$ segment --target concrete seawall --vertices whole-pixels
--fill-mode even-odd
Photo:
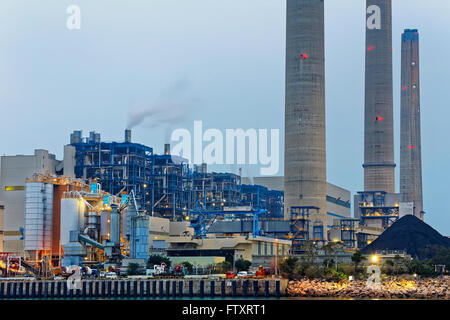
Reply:
[[[273,279],[221,279],[217,280],[205,279],[122,279],[120,280],[81,280],[81,290],[69,289],[66,281],[13,281],[0,281],[0,300],[5,299],[43,299],[66,298],[134,298],[171,298],[194,297],[278,297],[286,294],[287,280]]]

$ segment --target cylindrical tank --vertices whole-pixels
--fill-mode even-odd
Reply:
[[[109,216],[109,211],[105,211],[107,210],[103,211],[102,210],[100,217],[100,234],[102,238],[105,237],[107,237],[109,232],[109,222],[108,224]]]
[[[60,236],[60,244],[63,246],[70,242],[70,231],[80,230],[79,226],[80,210],[83,205],[80,200],[76,199],[61,199],[61,213]],[[82,209],[81,211],[84,211],[84,207]]]
[[[44,234],[44,201],[43,201],[45,190],[44,183],[36,182],[27,182],[25,187],[25,233],[24,250],[43,250]]]
[[[149,255],[149,221],[148,217],[145,216],[133,217],[133,229],[130,242],[131,242],[130,247],[130,257],[133,259],[148,259]]]
[[[120,214],[118,213],[117,206],[112,205],[112,210],[110,214],[110,242],[114,243],[115,245],[119,245],[120,243],[120,225],[121,227],[120,220]]]

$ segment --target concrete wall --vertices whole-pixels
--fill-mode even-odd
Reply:
[[[63,174],[68,177],[75,178],[75,172],[74,172],[76,161],[75,159],[76,149],[74,146],[69,145],[65,145],[64,148],[64,152],[63,167],[64,169]]]
[[[4,237],[3,241],[4,247],[4,251],[13,252],[20,254],[23,252],[23,240],[20,240],[21,236],[20,228],[24,228],[24,202],[25,190],[20,190],[6,191],[7,186],[24,187],[26,178],[30,178],[35,173],[43,173],[47,171],[54,173],[59,161],[56,160],[54,155],[45,150],[35,150],[34,155],[1,156],[0,186],[0,201],[4,201]]]
[[[184,257],[169,257],[170,261],[171,259],[172,265],[177,265],[182,263],[186,261],[190,263],[195,266],[199,266],[204,267],[212,265],[217,265],[225,261],[225,257],[213,257],[215,256],[207,257],[199,257],[201,256],[195,257],[197,256],[191,257],[188,256]]]
[[[194,296],[199,297],[224,296],[280,296],[285,295],[287,284],[287,280],[283,279],[250,279],[246,280],[240,279],[186,279],[161,279],[157,280],[151,279],[101,280],[81,280],[81,290],[68,289],[67,281],[0,281],[0,299],[35,298],[35,299],[52,298],[71,298],[75,297],[90,298],[97,297],[97,298],[144,297],[171,297]]]
[[[194,229],[188,225],[190,225],[191,224],[187,221],[182,221],[184,222],[170,222],[169,228],[170,226],[169,232],[170,236],[174,236],[185,235],[193,236],[194,234]]]
[[[334,219],[351,218],[351,206],[350,208],[351,200],[351,195],[350,191],[332,184],[327,182],[327,227],[332,227]]]
[[[324,0],[287,0],[286,50],[286,94],[285,117],[285,179],[284,183],[285,201],[285,219],[290,219],[291,207],[296,206],[314,206],[319,208],[320,212],[317,216],[311,217],[311,221],[320,220],[325,228],[327,224],[326,207],[326,146],[325,113],[325,95],[324,4]]]

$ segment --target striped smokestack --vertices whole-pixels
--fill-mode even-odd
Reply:
[[[414,215],[423,219],[422,173],[421,148],[420,102],[420,80],[419,57],[419,37],[418,30],[414,30],[406,29],[402,35],[402,59],[401,82],[401,138],[400,171],[400,190],[403,202],[412,202],[414,205]]]

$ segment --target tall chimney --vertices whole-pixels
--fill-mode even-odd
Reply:
[[[391,0],[367,0],[366,12],[367,16],[366,25],[366,56],[365,79],[365,131],[364,154],[364,191],[384,191],[390,193],[395,193],[395,172],[394,151],[393,116],[393,87],[392,64],[392,7]]]
[[[164,155],[170,155],[170,144],[164,144]]]
[[[311,221],[321,221],[326,235],[326,140],[325,117],[325,65],[324,42],[324,0],[287,0],[286,55],[286,94],[285,117],[285,177],[284,181],[285,201],[285,219],[291,219],[291,208],[297,206],[308,207],[312,206],[319,208],[319,213],[313,213]]]
[[[125,132],[125,143],[131,143],[131,131],[130,129],[126,129]]]
[[[423,220],[422,168],[421,153],[421,135],[420,112],[420,79],[419,56],[419,37],[418,30],[406,29],[402,35],[402,53],[401,88],[401,125],[400,168],[400,192],[402,195],[402,201],[414,203],[414,215]]]

